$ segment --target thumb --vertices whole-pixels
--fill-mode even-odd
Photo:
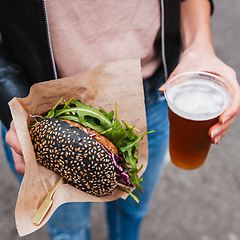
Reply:
[[[159,89],[160,92],[163,93],[164,93],[164,92],[166,85],[167,81],[172,78],[180,74],[180,72],[179,74],[176,68],[170,75],[167,80]]]
[[[164,93],[166,83],[164,83],[159,89],[159,90],[163,95]]]
[[[168,80],[186,71],[181,71],[179,65],[172,71],[173,72],[169,75]]]
[[[182,73],[179,69],[179,66],[176,66],[176,67],[169,76],[167,80],[159,89],[160,92],[163,93],[164,93],[165,87],[166,87],[166,83],[172,78]]]

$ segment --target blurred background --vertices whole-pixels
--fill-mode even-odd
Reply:
[[[191,171],[186,171],[176,168],[171,162],[166,164],[165,170],[153,200],[150,212],[145,219],[141,236],[141,240],[173,240],[177,239],[184,240],[240,240],[240,156],[240,118],[238,118],[222,140],[218,146],[212,146],[207,161],[204,166],[197,170]],[[212,17],[212,38],[217,56],[230,66],[234,68],[239,78],[240,75],[240,49],[239,45],[240,41],[240,4],[239,0],[215,0],[215,11]],[[0,142],[0,183],[0,239],[9,240],[15,240],[20,239],[16,230],[14,215],[14,210],[19,187],[18,183],[10,171],[4,159],[2,148],[2,144]],[[104,204],[94,203],[92,213],[92,234],[94,240],[107,240],[107,232],[105,223]],[[24,240],[36,239],[41,240],[48,240],[47,227],[44,227],[31,235],[20,238]]]

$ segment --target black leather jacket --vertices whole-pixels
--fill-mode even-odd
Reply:
[[[23,97],[27,96],[30,88],[34,83],[58,78],[56,68],[52,52],[46,12],[45,0],[1,0],[0,5],[0,29],[1,33],[0,56],[0,101],[1,105],[0,116],[1,121],[8,127],[11,120],[11,115],[9,110],[8,103],[13,97]],[[165,43],[166,61],[169,74],[174,68],[178,62],[180,51],[180,0],[164,0]],[[154,43],[159,47],[160,42]]]

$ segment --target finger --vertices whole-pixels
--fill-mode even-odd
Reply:
[[[240,88],[237,80],[235,71],[232,69],[227,68],[228,72],[226,72],[224,76],[220,76],[227,81],[232,89],[233,93],[233,97],[231,105],[224,113],[220,116],[219,121],[224,124],[227,121],[239,115],[240,107]]]
[[[215,137],[213,138],[211,138],[211,143],[214,144],[218,145],[220,142],[220,141],[226,133],[228,131],[223,131],[225,132],[222,132]]]
[[[180,74],[182,72],[178,72],[178,67],[175,68],[175,69],[170,75],[167,80],[159,89],[160,92],[164,94],[165,86],[166,88],[166,83],[172,78]]]
[[[15,168],[18,174],[19,173],[20,175],[24,175],[25,171],[25,164],[24,160],[22,156],[18,154],[12,149],[12,153],[14,162],[15,164]]]
[[[223,124],[224,124],[232,119],[234,119],[239,115],[240,109],[240,100],[238,95],[240,95],[240,91],[239,90],[239,94],[234,96],[233,101],[231,105],[227,110],[222,113],[219,119],[219,122]]]
[[[211,142],[217,144],[215,143],[220,141],[220,140],[225,134],[234,121],[235,119],[236,118],[232,118],[232,119],[228,121],[224,124],[222,124],[219,122],[217,123],[209,129],[209,134],[211,138]]]
[[[6,142],[17,154],[22,155],[23,155],[22,151],[18,138],[15,127],[13,122],[12,120],[10,127],[10,128],[6,135],[5,140]]]
[[[184,63],[182,67],[182,64],[178,64],[176,67],[169,76],[168,79],[168,80],[174,77],[175,77],[180,74],[184,72],[186,72],[189,70],[186,70],[184,66],[185,66]]]

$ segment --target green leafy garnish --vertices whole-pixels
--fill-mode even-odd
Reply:
[[[126,170],[129,177],[130,182],[132,186],[136,186],[136,190],[134,193],[127,189],[121,186],[120,188],[125,191],[137,202],[139,202],[137,195],[139,191],[143,194],[143,190],[141,186],[143,179],[138,177],[138,172],[142,170],[143,164],[138,169],[137,165],[138,161],[138,144],[141,139],[147,134],[154,132],[155,131],[145,132],[139,137],[135,134],[133,130],[140,131],[134,127],[136,126],[130,126],[126,124],[123,120],[122,123],[117,119],[117,106],[115,103],[115,119],[114,116],[114,111],[111,111],[110,113],[94,108],[72,98],[67,102],[60,109],[56,108],[62,103],[63,97],[57,103],[47,114],[44,118],[57,118],[69,120],[74,121],[83,125],[97,131],[107,138],[116,146],[119,151],[119,160],[122,162],[118,163],[123,166]]]

